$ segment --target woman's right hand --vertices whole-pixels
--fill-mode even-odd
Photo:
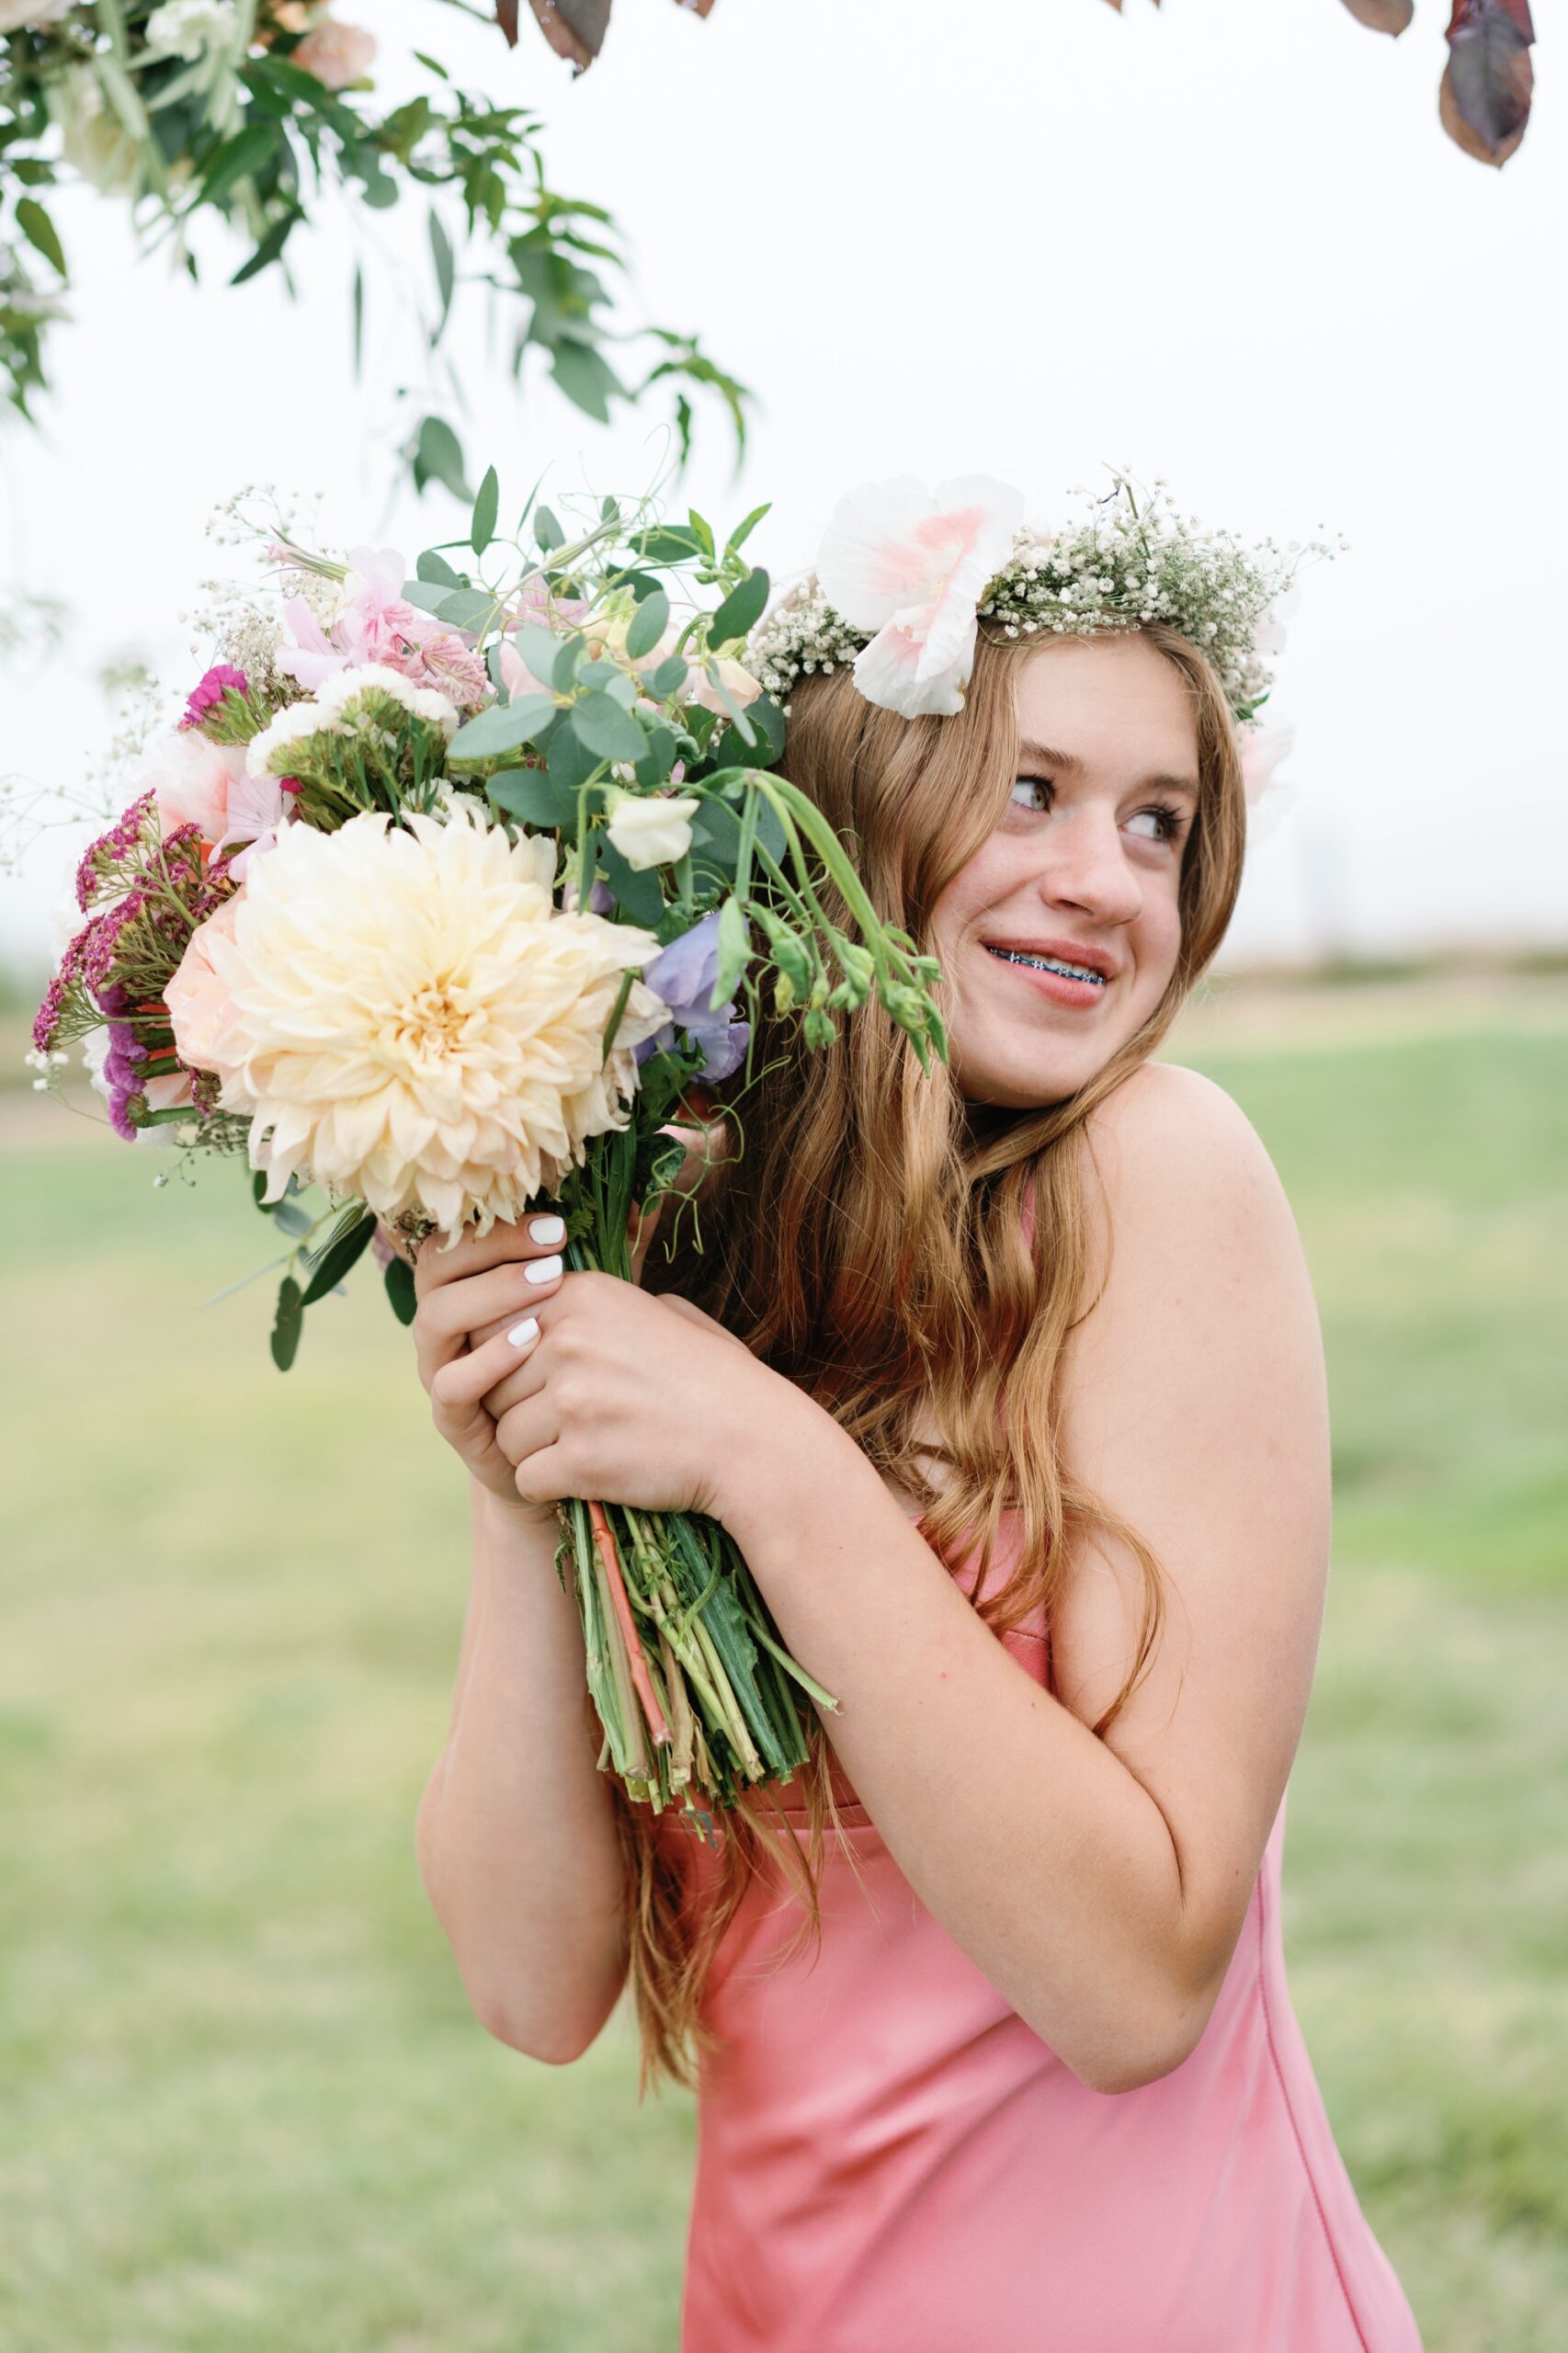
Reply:
[[[431,1400],[434,1425],[478,1482],[506,1501],[520,1517],[554,1523],[555,1507],[525,1504],[517,1493],[514,1470],[496,1444],[495,1422],[475,1392],[464,1360],[499,1333],[516,1334],[520,1360],[538,1331],[529,1328],[532,1308],[558,1291],[563,1273],[564,1222],[553,1213],[530,1212],[516,1224],[498,1221],[481,1241],[466,1234],[448,1250],[433,1236],[419,1246],[414,1265],[417,1307],[413,1328],[420,1380]]]

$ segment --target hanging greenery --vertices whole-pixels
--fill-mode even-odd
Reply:
[[[601,205],[557,193],[547,181],[537,114],[462,90],[431,51],[413,51],[419,94],[392,107],[377,97],[375,36],[312,0],[0,0],[0,388],[26,418],[46,391],[49,330],[70,314],[70,259],[50,203],[55,189],[83,181],[131,208],[144,251],[170,253],[196,278],[198,215],[219,214],[235,240],[230,287],[289,267],[296,236],[331,201],[369,215],[422,204],[427,292],[412,292],[428,359],[426,386],[411,397],[403,452],[420,488],[433,479],[469,497],[455,376],[443,368],[441,347],[457,309],[476,286],[495,291],[508,318],[513,372],[542,365],[578,409],[603,422],[616,402],[666,401],[683,458],[689,452],[698,395],[717,403],[744,447],[748,393],[688,333],[629,317],[627,268],[616,223]],[[364,258],[347,294],[357,368],[371,301],[411,299],[401,266]],[[515,39],[516,10],[496,11],[503,32]]]

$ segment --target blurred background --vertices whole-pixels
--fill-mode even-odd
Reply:
[[[1245,893],[1222,961],[1167,1051],[1220,1080],[1257,1124],[1296,1206],[1326,1326],[1335,1433],[1336,1553],[1316,1693],[1290,1796],[1286,1932],[1295,2002],[1350,2172],[1437,2353],[1558,2353],[1568,2301],[1563,1672],[1568,1613],[1568,912],[1563,755],[1548,681],[1561,665],[1564,355],[1555,248],[1568,177],[1567,50],[1546,50],[1535,128],[1504,175],[1461,157],[1436,124],[1439,24],[1378,41],[1329,0],[1167,6],[994,0],[981,19],[929,0],[720,0],[710,20],[627,0],[589,76],[426,0],[363,0],[389,87],[416,41],[503,99],[539,107],[556,182],[608,203],[631,233],[640,301],[704,340],[760,397],[744,467],[711,417],[679,491],[724,526],[772,497],[753,548],[778,579],[806,563],[839,490],[876,472],[990,471],[1027,484],[1041,512],[1108,460],[1168,478],[1182,506],[1254,535],[1346,537],[1350,551],[1305,574],[1275,698],[1294,747],[1261,804]],[[9,1458],[0,1656],[0,2340],[17,2352],[665,2353],[674,2347],[692,2117],[678,2096],[639,2109],[625,2022],[564,2075],[502,2051],[473,2023],[414,1870],[413,1813],[445,1731],[467,1567],[460,1477],[432,1438],[403,1336],[369,1279],[318,1313],[287,1379],[267,1358],[267,1285],[222,1293],[267,1256],[237,1170],[153,1189],[158,1158],[29,1093],[20,1056],[79,836],[61,830],[0,884],[0,1318]],[[197,582],[237,562],[203,537],[211,506],[248,482],[323,492],[325,536],[415,549],[460,527],[449,493],[396,488],[397,392],[432,364],[396,302],[370,308],[359,382],[346,324],[354,234],[329,217],[293,248],[296,282],[209,297],[134,251],[115,213],[85,195],[56,206],[77,286],[40,435],[0,437],[12,650],[0,759],[47,796],[101,767],[127,668],[185,691]],[[668,465],[668,439],[639,411],[596,427],[543,382],[511,388],[504,319],[483,303],[441,356],[476,473],[494,459],[509,503],[534,483],[642,491]],[[428,268],[422,221],[392,214],[381,233],[392,277]]]

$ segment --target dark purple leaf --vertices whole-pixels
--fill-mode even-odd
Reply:
[[[1443,127],[1466,153],[1499,167],[1518,147],[1529,119],[1534,74],[1528,51],[1535,36],[1528,0],[1456,0],[1447,35],[1450,53],[1439,90],[1439,113]]]

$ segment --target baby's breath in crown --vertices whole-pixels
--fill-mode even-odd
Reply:
[[[978,608],[982,629],[993,638],[1126,633],[1158,621],[1191,640],[1213,663],[1238,725],[1252,724],[1269,691],[1266,617],[1306,555],[1333,553],[1325,542],[1245,545],[1226,530],[1207,531],[1176,512],[1163,481],[1142,494],[1126,475],[1117,474],[1110,494],[1095,501],[1077,527],[1053,535],[1028,525],[1016,531],[1011,557],[988,584]],[[829,603],[811,573],[758,624],[750,640],[748,665],[767,690],[782,699],[799,676],[850,665],[871,634],[850,625]]]

